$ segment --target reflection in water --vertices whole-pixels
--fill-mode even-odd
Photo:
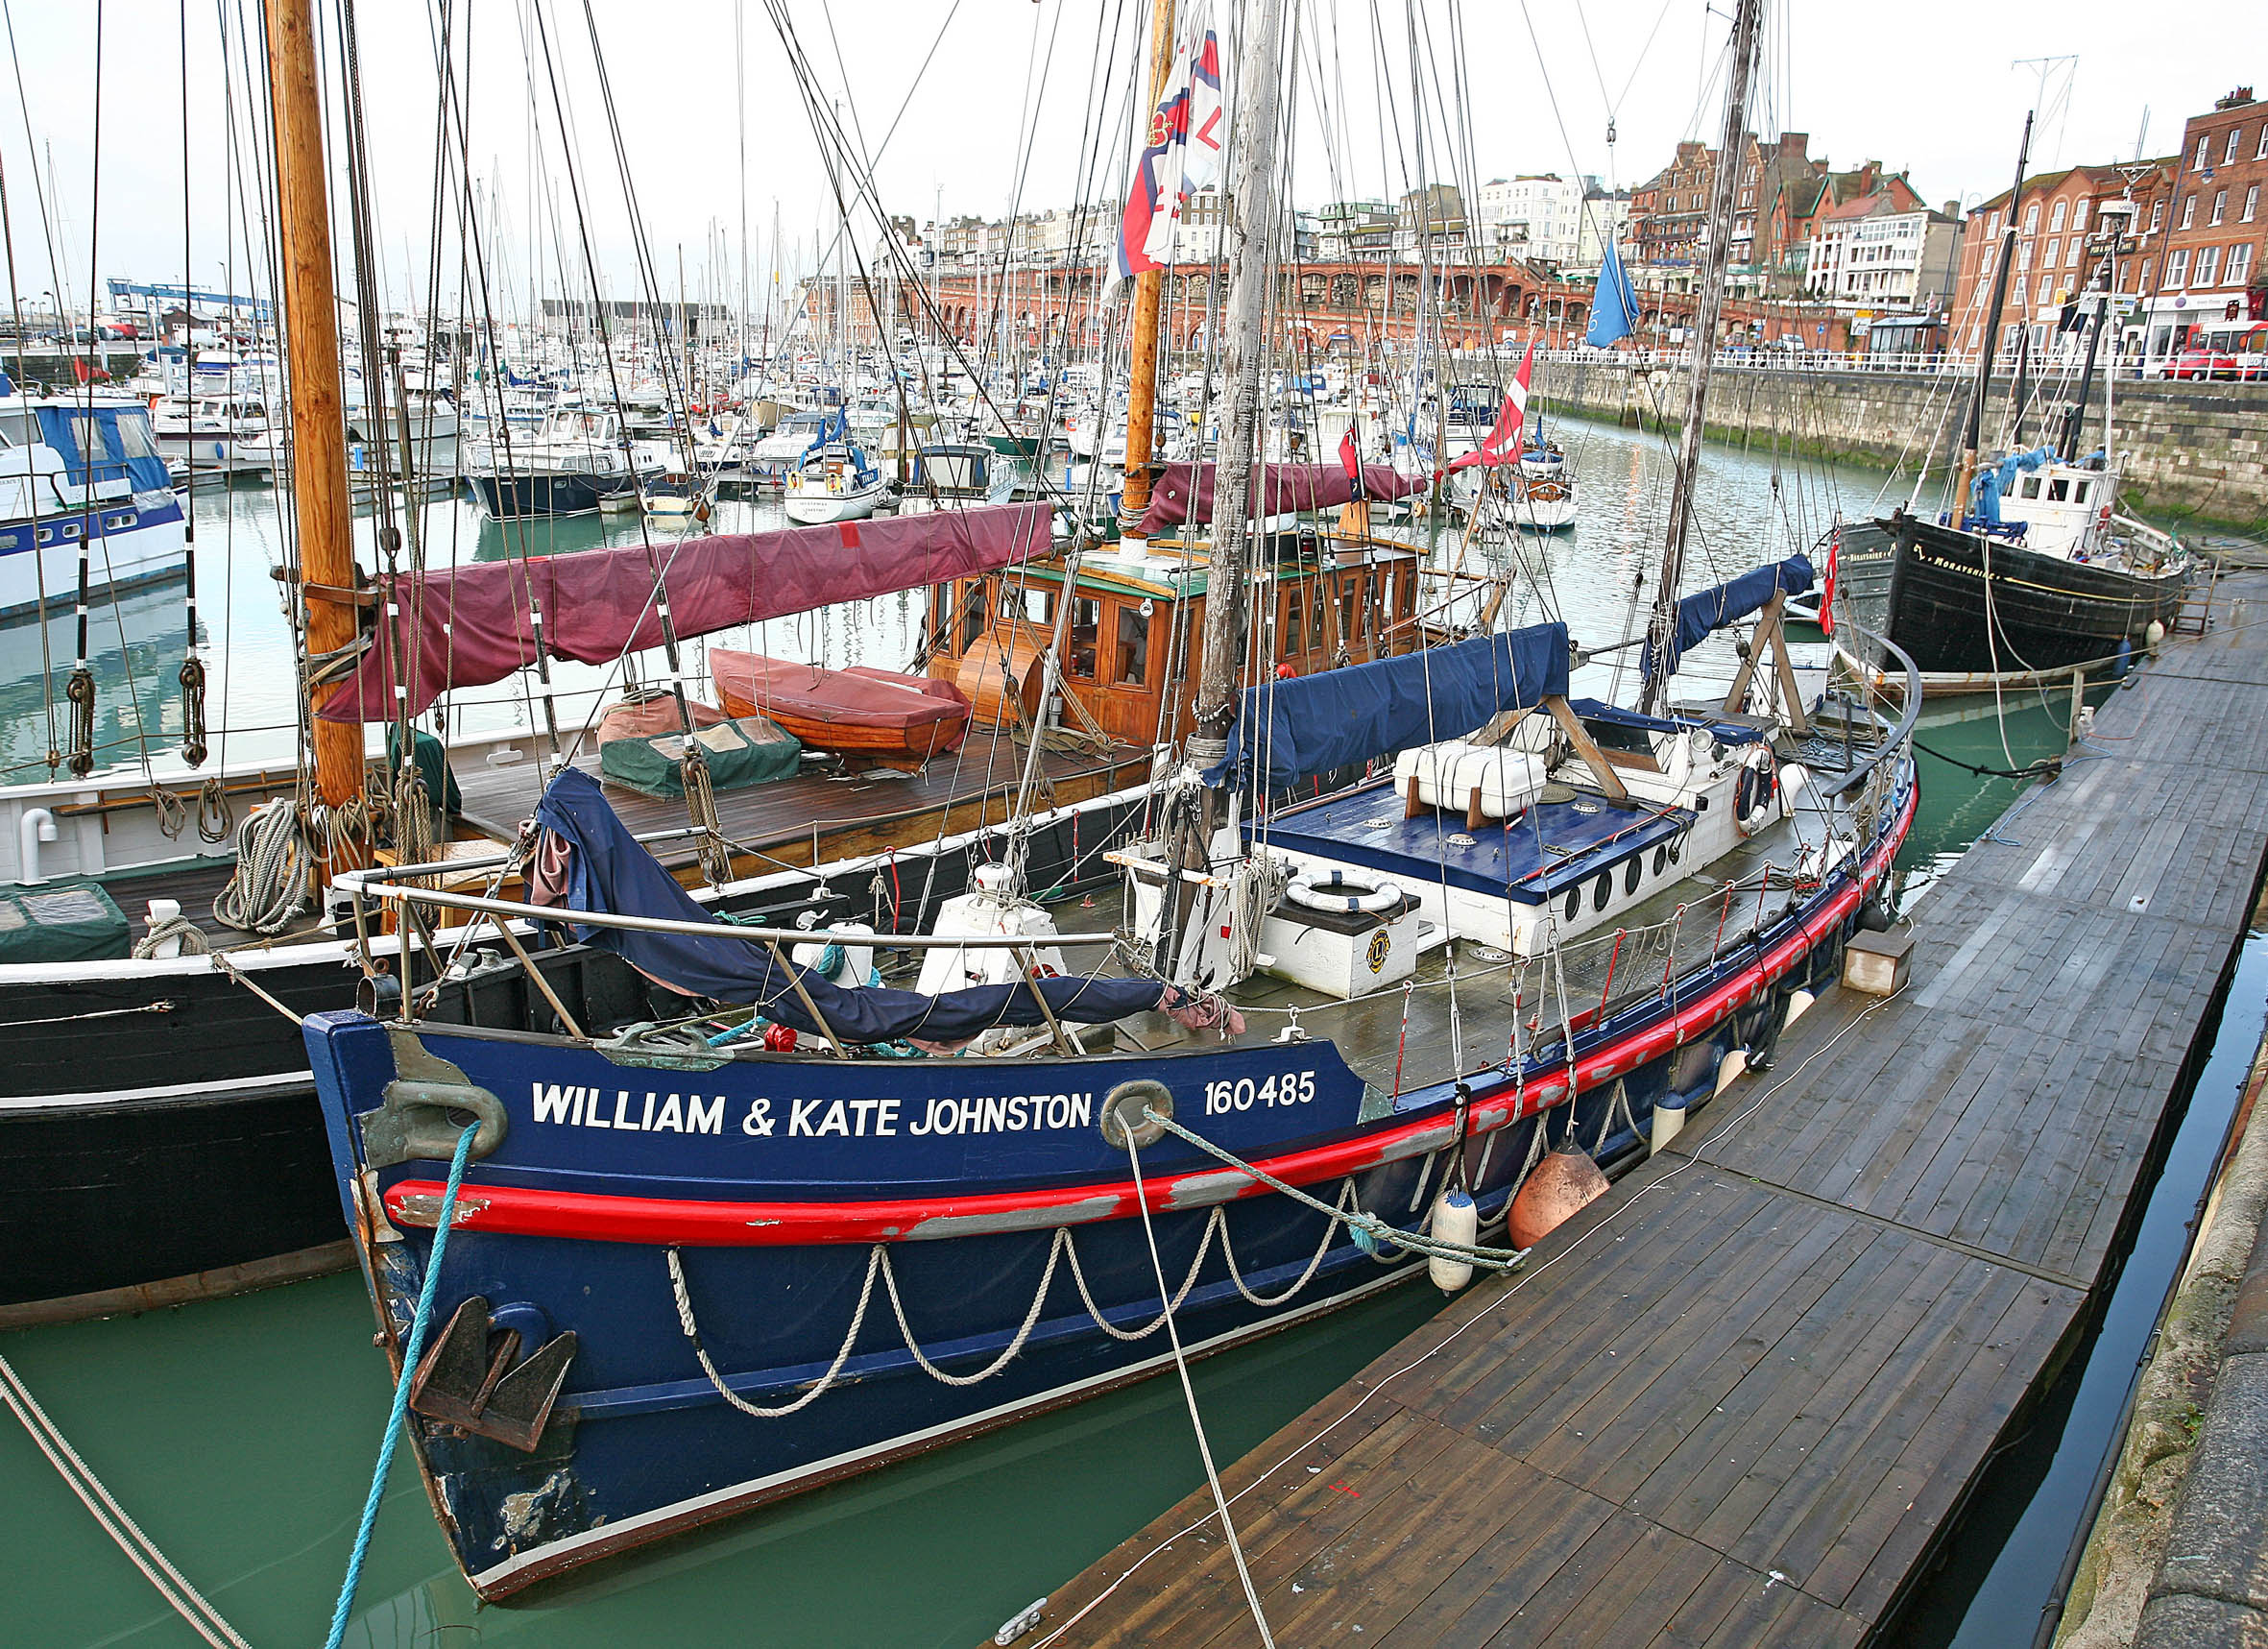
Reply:
[[[99,765],[140,763],[145,751],[153,757],[177,751],[183,728],[178,682],[186,623],[182,583],[178,580],[91,601],[88,622],[88,664],[98,685],[94,721],[94,745]],[[77,655],[77,619],[67,600],[42,623],[36,615],[0,626],[0,783],[35,783],[70,774],[59,764],[72,741],[67,686]],[[59,761],[51,773],[49,752]]]

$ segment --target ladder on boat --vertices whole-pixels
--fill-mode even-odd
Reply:
[[[2216,558],[2210,562],[2210,572],[2203,593],[2199,594],[2193,586],[2184,591],[2183,605],[2174,618],[2169,630],[2174,635],[2206,636],[2210,626],[2214,600],[2221,570],[2221,562]]]

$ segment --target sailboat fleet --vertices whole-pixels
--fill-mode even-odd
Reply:
[[[1700,351],[1648,607],[1630,635],[1580,635],[1548,605],[1512,623],[1519,556],[1466,574],[1467,551],[1576,523],[1575,465],[1530,398],[1532,369],[1411,361],[1404,417],[1295,373],[1269,342],[1290,157],[1278,153],[1283,0],[1245,0],[1231,63],[1208,7],[1156,6],[1115,302],[1123,306],[1074,404],[900,342],[868,383],[839,338],[820,383],[787,352],[745,375],[731,410],[689,404],[686,359],[652,350],[663,404],[643,417],[620,388],[642,345],[607,338],[576,389],[535,383],[491,351],[450,436],[480,507],[499,521],[612,508],[679,518],[686,531],[569,554],[441,565],[373,497],[390,548],[358,564],[343,382],[361,380],[371,428],[418,416],[382,374],[343,375],[304,1],[271,0],[279,206],[292,258],[285,394],[184,400],[179,438],[256,464],[262,417],[287,407],[299,540],[286,593],[302,636],[307,763],[218,774],[197,795],[233,859],[175,882],[243,920],[232,934],[182,917],[184,900],[120,873],[165,860],[179,823],[133,779],[75,776],[0,793],[21,839],[0,908],[51,950],[0,943],[0,1127],[16,1149],[239,1188],[241,1218],[222,1234],[123,1168],[119,1195],[15,1249],[0,1321],[108,1310],[302,1274],[350,1256],[403,1394],[404,1440],[461,1568],[495,1598],[752,1507],[1170,1368],[1425,1274],[1504,1266],[1721,1094],[1839,976],[1848,940],[1891,917],[1887,877],[1918,804],[1911,734],[1930,669],[1894,571],[1886,607],[1868,556],[1976,548],[2129,579],[2172,579],[2182,564],[2106,516],[2115,460],[2017,459],[1995,530],[1883,521],[1689,589],[1683,563],[1709,388]],[[0,400],[9,519],[40,537],[40,591],[180,561],[181,510],[163,474],[173,415],[104,411],[102,447],[65,449],[62,400]],[[1228,173],[1232,208],[1217,373],[1161,373],[1159,224],[1167,239],[1192,182]],[[903,595],[927,615],[906,668],[826,668],[722,645],[704,651],[717,705],[702,704],[691,646],[842,603]],[[1782,626],[1830,556],[1848,668],[1799,673]],[[785,526],[699,533],[717,487],[736,478],[777,486]],[[552,671],[571,663],[615,671],[614,738],[563,706]],[[441,737],[474,690],[508,682],[529,707],[510,735]],[[1728,150],[1745,129],[1756,0],[1742,0],[1723,109]],[[1722,295],[1733,175],[1721,173],[1701,336]],[[1679,676],[1722,631],[1741,641],[1728,685]],[[831,164],[872,189],[837,127],[814,120]],[[2069,665],[2009,613],[2028,667]]]

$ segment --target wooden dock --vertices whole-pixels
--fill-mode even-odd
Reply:
[[[2093,743],[2115,754],[2081,761],[1967,855],[1914,911],[1915,982],[1887,1004],[1834,990],[1784,1034],[1773,1068],[1728,1087],[1677,1142],[1538,1247],[1516,1273],[1481,1284],[1224,1474],[1235,1519],[1279,1645],[1857,1645],[1889,1627],[1991,1456],[2079,1336],[2167,1108],[2203,1057],[2199,1037],[2241,939],[2268,847],[2268,626],[2245,623],[2241,606],[2219,631],[2176,644],[2100,711]],[[1256,1637],[1203,1486],[1052,1594],[1032,1644],[1243,1644]],[[2219,591],[2268,619],[2268,576],[2243,575]]]

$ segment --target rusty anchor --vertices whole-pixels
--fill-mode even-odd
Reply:
[[[410,1390],[410,1408],[422,1416],[533,1453],[562,1389],[579,1342],[572,1329],[560,1333],[513,1368],[520,1344],[520,1331],[495,1323],[487,1298],[476,1296],[464,1299],[416,1370]]]

